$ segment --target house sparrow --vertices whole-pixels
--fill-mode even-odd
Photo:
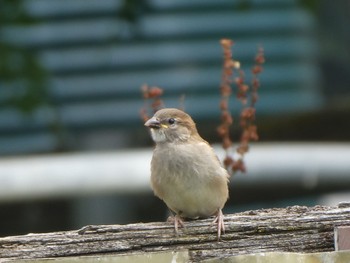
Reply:
[[[213,223],[217,224],[217,234],[219,240],[221,232],[225,232],[222,209],[228,198],[228,180],[229,176],[226,170],[222,166],[210,145],[198,134],[195,123],[189,115],[182,111],[174,108],[165,108],[156,112],[154,116],[144,124],[150,129],[152,139],[156,144],[151,163],[151,185],[155,195],[164,201],[169,208],[176,214],[174,220],[175,232],[178,233],[178,226],[185,226],[182,219],[187,218],[193,219],[200,218],[207,218],[211,216],[216,216]]]

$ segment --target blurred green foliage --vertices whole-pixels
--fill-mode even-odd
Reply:
[[[39,106],[46,103],[48,96],[46,82],[46,72],[40,65],[34,55],[25,49],[4,43],[0,43],[0,85],[1,89],[6,89],[6,97],[2,104],[15,107],[26,113],[30,113]]]
[[[27,14],[26,13],[23,7],[23,3],[22,0],[1,0],[0,3],[0,26],[8,24],[18,24],[22,25],[24,24],[33,23],[34,19]]]
[[[123,0],[122,6],[118,13],[117,14],[119,18],[132,23],[136,23],[141,15],[146,11],[149,9],[148,3],[147,1],[131,0]]]
[[[7,42],[5,38],[1,36],[2,28],[9,25],[14,26],[27,26],[37,22],[26,13],[21,0],[1,0],[0,3],[0,84],[1,94],[5,95],[3,99],[0,102],[4,106],[10,106],[18,109],[25,113],[29,113],[31,112],[41,105],[47,103],[48,99],[48,95],[46,83],[47,74],[43,67],[40,65],[35,55],[32,51],[22,46]]]
[[[298,0],[298,4],[310,12],[316,14],[318,11],[320,7],[320,1],[318,0]]]

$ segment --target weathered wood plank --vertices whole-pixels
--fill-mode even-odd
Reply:
[[[191,261],[195,262],[210,258],[272,251],[295,252],[318,252],[334,250],[334,227],[350,225],[350,207],[346,206],[338,207],[326,207],[316,206],[310,208],[306,207],[294,206],[285,208],[259,210],[227,215],[225,218],[226,232],[218,242],[216,238],[216,229],[211,223],[212,219],[190,221],[186,222],[186,228],[181,230],[179,236],[175,236],[172,225],[168,223],[143,223],[124,225],[102,225],[88,226],[79,230],[41,234],[31,234],[20,236],[5,237],[0,239],[0,257],[3,262],[10,260],[77,256],[100,255],[117,255],[147,252],[172,251],[189,250]]]

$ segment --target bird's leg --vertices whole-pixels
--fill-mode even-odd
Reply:
[[[221,209],[219,210],[218,211],[214,220],[212,223],[213,224],[217,224],[217,234],[218,240],[220,240],[221,234],[221,233],[225,233],[224,216]]]
[[[174,229],[177,236],[178,234],[178,229],[179,225],[181,227],[185,227],[185,225],[181,217],[177,214],[174,216],[172,216],[168,218],[168,221],[172,222],[173,220],[174,225]]]
[[[181,217],[177,214],[174,217],[174,226],[176,235],[178,235],[178,226],[185,227],[185,225]]]

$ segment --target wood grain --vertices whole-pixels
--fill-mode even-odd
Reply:
[[[334,250],[334,227],[350,225],[350,207],[343,205],[339,207],[325,207],[321,206],[309,207],[294,206],[292,207],[258,210],[241,213],[225,215],[226,233],[222,235],[221,241],[217,241],[216,232],[216,227],[212,225],[212,219],[189,221],[185,222],[186,228],[180,229],[179,235],[175,236],[172,224],[166,222],[130,224],[126,225],[97,225],[87,226],[79,230],[38,234],[32,234],[0,238],[0,258],[2,262],[10,260],[23,259],[51,258],[60,257],[96,255],[116,255],[163,251],[172,251],[189,250],[191,262],[197,262],[209,258],[226,257],[234,255],[272,251],[289,252],[318,252]]]

